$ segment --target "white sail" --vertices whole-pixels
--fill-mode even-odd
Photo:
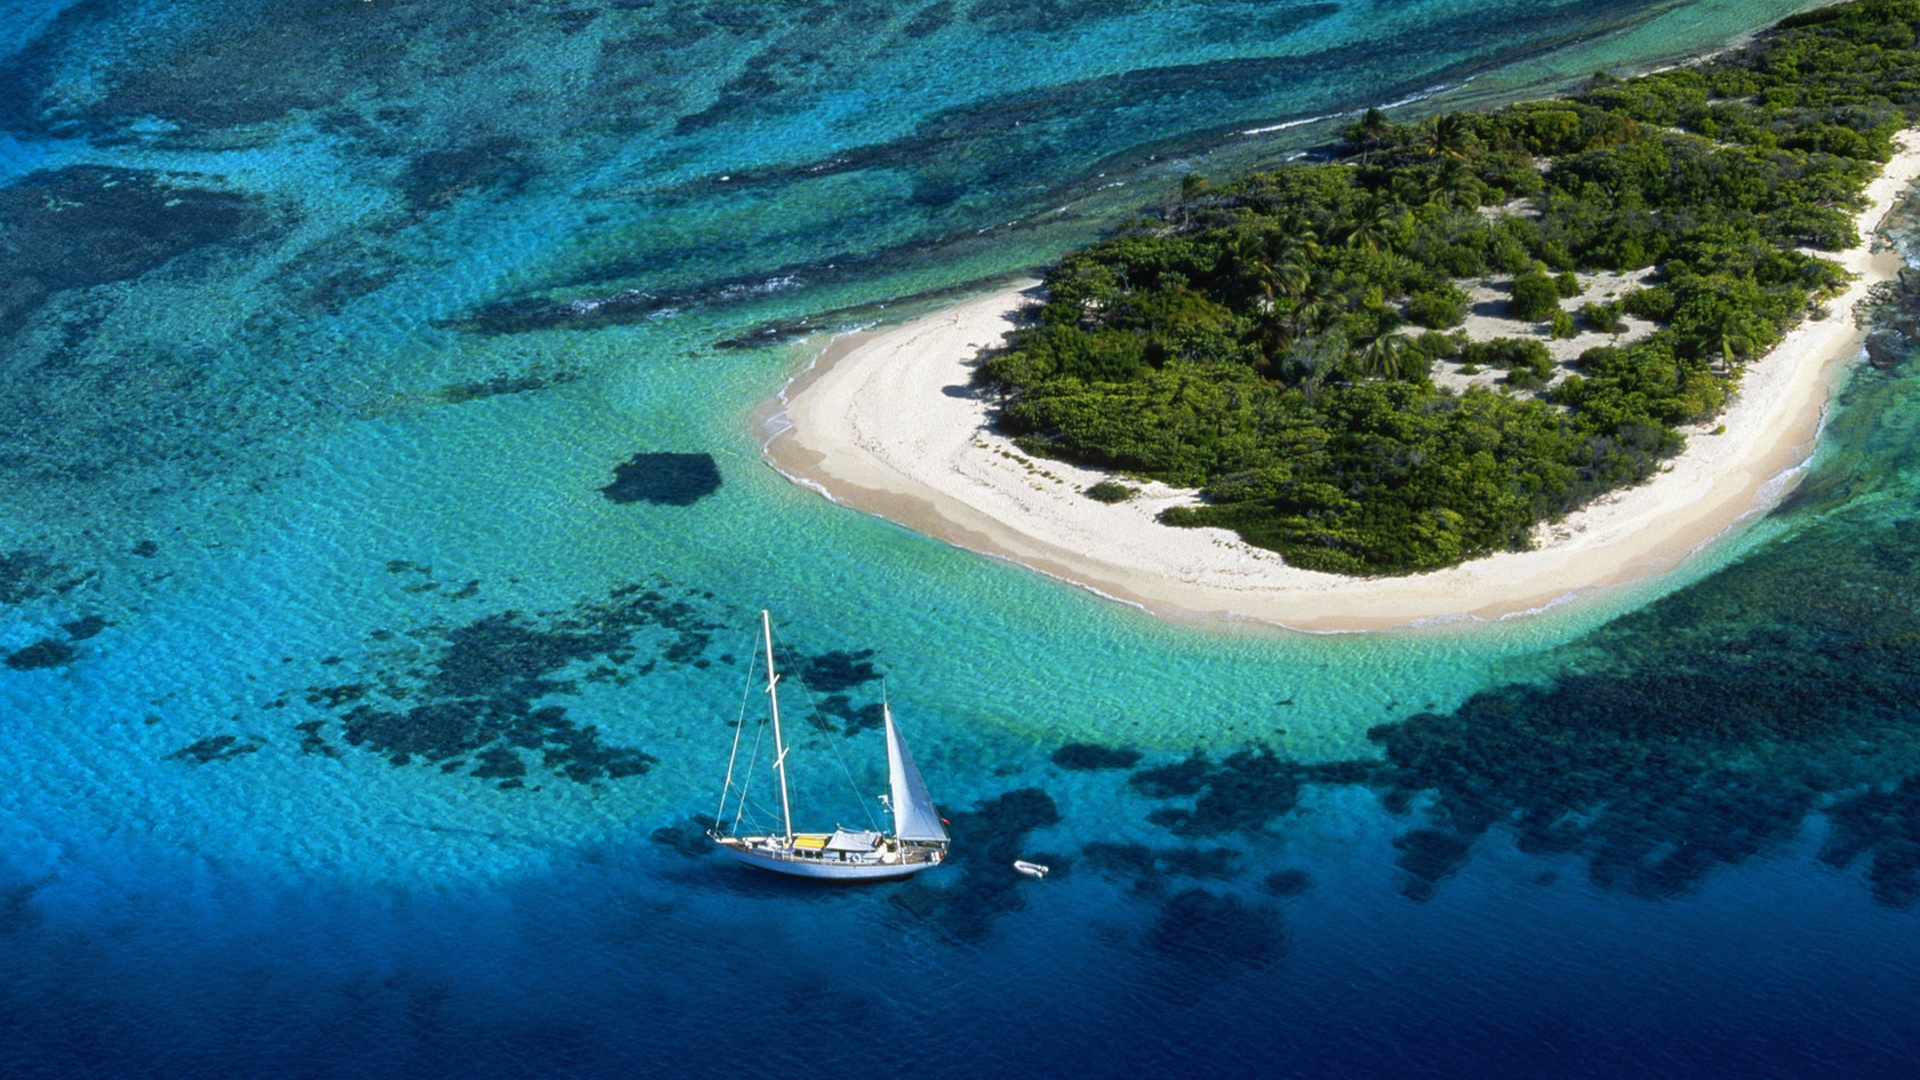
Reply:
[[[895,824],[895,838],[904,841],[922,841],[945,842],[949,837],[931,800],[930,795],[894,722],[889,709],[883,704],[884,725],[887,745],[891,801]]]

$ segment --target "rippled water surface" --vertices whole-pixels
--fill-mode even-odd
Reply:
[[[0,762],[0,1073],[9,1076],[836,1075],[1903,1076],[1919,1046],[1920,930],[1920,612],[1916,376],[1904,365],[1855,373],[1808,480],[1780,511],[1673,582],[1504,624],[1329,637],[1170,623],[831,505],[762,464],[760,406],[810,353],[809,335],[899,317],[1030,270],[1166,196],[1190,170],[1219,175],[1298,153],[1356,108],[1399,101],[1398,116],[1556,87],[1589,70],[1654,67],[1809,5],[1803,2],[936,0],[927,4],[240,2],[0,4]],[[873,708],[886,693],[957,836],[954,862],[910,884],[827,891],[756,879],[710,856],[698,829],[714,807],[761,607],[770,606],[818,706],[793,759],[799,815],[864,824],[839,770],[872,784],[883,767]],[[1055,867],[1044,883],[1011,873],[1020,856]]]

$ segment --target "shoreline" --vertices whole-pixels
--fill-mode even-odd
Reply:
[[[1403,577],[1355,578],[1300,569],[1220,528],[1169,528],[1153,518],[1164,507],[1193,501],[1192,493],[1148,481],[1130,502],[1102,505],[1081,492],[1110,473],[1028,456],[986,427],[991,408],[969,380],[980,348],[995,345],[1038,283],[1034,279],[897,325],[833,338],[764,412],[770,425],[786,420],[763,444],[763,453],[784,475],[841,503],[970,550],[1015,563],[1172,619],[1249,619],[1305,631],[1371,631],[1462,619],[1491,620],[1527,614],[1667,574],[1782,497],[1812,454],[1836,375],[1859,354],[1865,334],[1853,311],[1874,284],[1892,279],[1905,264],[1897,251],[1877,247],[1878,229],[1894,203],[1920,176],[1920,130],[1898,135],[1896,154],[1867,189],[1869,205],[1855,218],[1863,243],[1829,256],[1856,278],[1821,321],[1806,320],[1750,365],[1731,404],[1716,419],[1726,434],[1687,428],[1688,446],[1648,482],[1608,494],[1538,531],[1535,550],[1497,553],[1443,570]]]

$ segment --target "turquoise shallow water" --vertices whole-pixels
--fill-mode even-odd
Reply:
[[[1911,701],[1911,376],[1903,369],[1857,376],[1802,496],[1735,547],[1639,593],[1497,625],[1313,638],[1245,626],[1183,627],[831,505],[764,466],[754,411],[806,356],[799,334],[897,317],[1042,263],[1202,171],[1283,159],[1326,132],[1306,119],[1409,98],[1406,115],[1710,47],[1804,3],[978,3],[902,7],[797,4],[437,5],[0,4],[0,335],[0,491],[0,753],[15,781],[0,787],[0,1061],[9,1075],[839,1073],[911,1066],[938,1076],[1197,1069],[1289,1075],[1874,1075],[1911,1053],[1915,844]],[[711,811],[760,606],[796,652],[844,672],[843,728],[885,688],[960,839],[957,863],[916,885],[821,895],[753,881],[701,854],[684,823]],[[810,735],[802,811],[846,820],[827,742],[877,779],[875,735]],[[643,454],[674,482],[647,501],[610,500],[617,467]],[[791,1032],[849,1025],[891,1034],[869,1057],[825,1051]],[[1051,759],[1073,741],[1135,749],[1135,767],[1076,772]],[[1024,886],[1004,865],[1023,853],[1052,860],[1056,876]]]

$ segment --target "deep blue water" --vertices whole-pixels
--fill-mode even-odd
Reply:
[[[762,464],[760,407],[829,331],[901,316],[1039,265],[1173,191],[1182,176],[1283,160],[1368,103],[1406,102],[1400,114],[1554,88],[1589,70],[1651,67],[1809,5],[1793,2],[1082,2],[476,4],[0,2],[0,783],[0,1077],[1098,1075],[1908,1077],[1920,1039],[1920,665],[1918,380],[1908,367],[1854,372],[1813,469],[1784,507],[1667,581],[1503,624],[1317,638],[1237,625],[1182,627],[830,505]],[[813,677],[825,723],[795,753],[800,814],[860,823],[827,747],[877,781],[880,678],[958,838],[954,863],[911,884],[825,891],[757,879],[709,855],[695,824],[713,809],[760,606]],[[1136,751],[1130,766],[1076,771],[1052,758],[1070,742]],[[1056,867],[1044,883],[1011,873],[1021,855]]]

